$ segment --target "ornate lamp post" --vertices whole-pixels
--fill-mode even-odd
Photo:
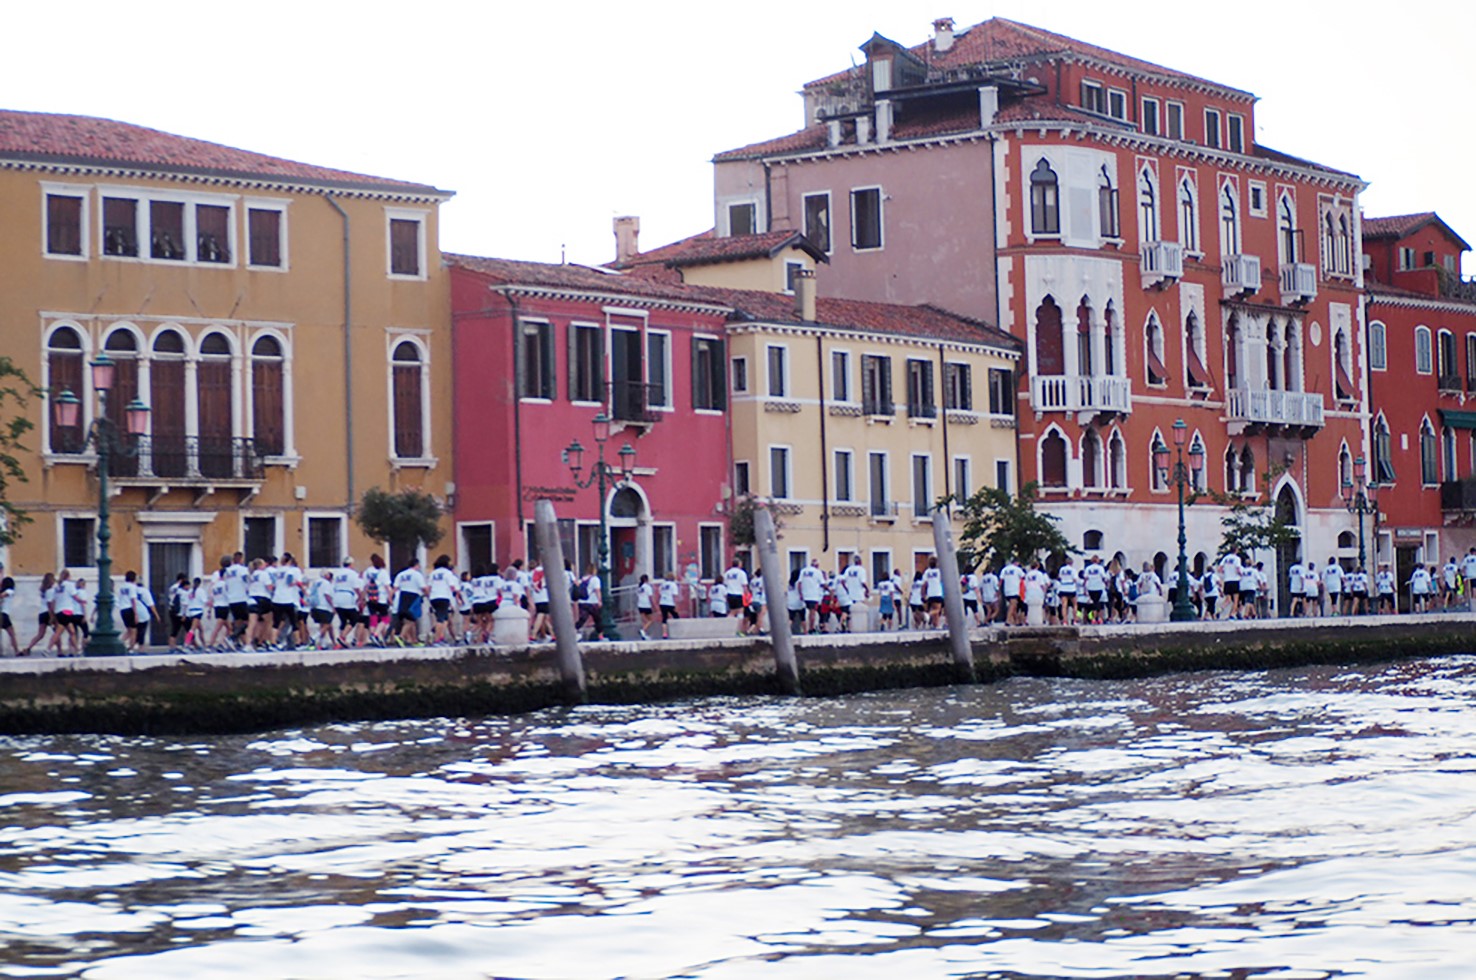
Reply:
[[[1366,480],[1366,462],[1364,456],[1360,455],[1354,461],[1354,481],[1344,481],[1342,485],[1342,498],[1349,512],[1357,515],[1358,525],[1359,565],[1361,569],[1367,569],[1364,528],[1364,515],[1372,515],[1374,526],[1377,527],[1378,507],[1376,499],[1376,488],[1369,486]]]
[[[149,408],[136,396],[125,408],[126,432],[106,416],[106,394],[113,387],[116,367],[104,353],[91,363],[93,386],[99,398],[98,411],[81,444],[83,450],[89,442],[96,447],[99,491],[97,540],[98,550],[96,565],[98,576],[97,609],[97,627],[92,633],[84,651],[87,656],[109,656],[126,654],[126,649],[114,620],[113,609],[114,604],[109,546],[111,537],[108,480],[110,456],[129,457],[137,454],[136,438],[148,431]],[[61,429],[79,426],[81,401],[67,388],[53,400],[55,422]]]
[[[601,620],[598,626],[598,636],[605,639],[616,639],[614,600],[611,588],[611,573],[606,503],[607,485],[617,486],[629,480],[635,466],[636,451],[629,443],[620,449],[618,470],[605,460],[605,446],[611,433],[611,418],[603,411],[594,416],[593,425],[598,458],[587,477],[580,479],[584,449],[576,438],[562,453],[563,461],[569,466],[575,486],[582,490],[597,484],[600,513],[600,536],[598,552],[598,568],[601,585]]]
[[[1183,419],[1177,419],[1172,428],[1177,458],[1170,470],[1168,447],[1159,439],[1153,449],[1154,464],[1157,470],[1176,485],[1178,504],[1178,571],[1174,606],[1170,617],[1173,622],[1196,620],[1195,610],[1189,596],[1187,565],[1184,501],[1185,485],[1193,485],[1193,475],[1201,471],[1204,463],[1204,448],[1197,440],[1190,448],[1189,465],[1184,463],[1184,445],[1187,434],[1187,426]]]

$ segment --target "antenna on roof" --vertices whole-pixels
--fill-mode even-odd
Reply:
[[[560,264],[562,265],[567,264],[566,253],[566,243],[561,243],[560,254]]]

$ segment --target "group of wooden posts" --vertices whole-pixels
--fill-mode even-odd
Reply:
[[[945,613],[953,659],[962,677],[974,677],[972,650],[962,597],[957,585],[960,580],[951,525],[946,519],[935,519],[932,523],[939,572],[942,576]],[[576,631],[568,579],[563,575],[548,575],[547,580],[560,675],[566,698],[577,703],[586,700],[585,674]],[[765,507],[754,511],[754,531],[766,595],[780,602],[788,593],[788,581],[781,566],[773,517]],[[773,650],[779,687],[788,694],[800,694],[800,678],[789,617],[772,613],[769,617],[769,640]],[[535,503],[535,528],[544,567],[550,569],[564,568],[564,557],[553,502],[543,499]]]

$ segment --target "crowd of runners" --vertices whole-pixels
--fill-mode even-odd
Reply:
[[[449,556],[439,556],[427,573],[415,559],[393,574],[376,552],[361,571],[349,556],[337,568],[305,573],[291,553],[248,560],[239,552],[222,558],[210,576],[191,578],[184,573],[158,598],[134,570],[115,587],[114,602],[128,651],[148,645],[157,623],[171,650],[247,651],[492,643],[496,610],[508,603],[527,611],[527,641],[544,643],[553,639],[548,572],[538,560],[485,565],[457,573]],[[1157,573],[1149,562],[1138,571],[1094,555],[1079,566],[1067,555],[1049,572],[1042,562],[985,565],[962,573],[957,586],[970,625],[1024,625],[1030,604],[1040,602],[1046,623],[1067,625],[1133,623],[1144,596],[1177,602],[1178,572]],[[908,579],[897,568],[873,584],[858,555],[830,573],[815,558],[788,574],[784,608],[794,633],[849,632],[858,614],[872,630],[938,629],[945,625],[943,576],[934,557]],[[1371,575],[1359,566],[1349,571],[1333,556],[1324,564],[1295,562],[1287,569],[1288,617],[1396,614],[1402,589],[1413,613],[1468,608],[1468,589],[1476,580],[1476,547],[1458,560],[1452,555],[1443,566],[1417,565],[1402,583],[1385,562]],[[42,576],[36,632],[22,646],[10,614],[17,586],[0,565],[0,655],[8,642],[13,654],[78,655],[97,617],[88,581],[65,570]],[[1262,563],[1232,552],[1187,577],[1190,601],[1201,619],[1253,619],[1274,616],[1273,586]],[[685,608],[701,616],[735,618],[735,634],[766,633],[769,623],[763,575],[748,572],[736,557],[719,579],[688,587]],[[681,603],[683,584],[674,578],[642,575],[632,591],[640,639],[665,637]],[[566,561],[563,574],[581,638],[601,630],[604,597],[601,578],[592,564],[579,576]]]

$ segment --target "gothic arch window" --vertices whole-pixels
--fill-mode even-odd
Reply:
[[[78,331],[69,326],[62,326],[53,330],[47,340],[47,384],[53,398],[67,391],[81,402],[84,409],[89,403],[89,390],[84,385],[84,355],[82,339]],[[79,412],[80,424],[64,427],[57,425],[54,411],[47,411],[49,450],[54,453],[76,454],[82,452],[87,412]]]
[[[1380,484],[1392,484],[1395,480],[1395,471],[1393,467],[1391,433],[1385,417],[1381,412],[1375,420],[1371,447],[1373,458],[1373,481]]]
[[[1093,352],[1092,310],[1087,297],[1083,296],[1078,306],[1077,313],[1077,373],[1086,377],[1097,373]]]
[[[1339,273],[1346,275],[1352,275],[1352,256],[1351,237],[1348,214],[1339,214],[1336,232],[1336,254]]]
[[[1059,207],[1059,188],[1056,174],[1045,159],[1041,158],[1031,173],[1030,180],[1032,233],[1040,235],[1056,235],[1060,233]]]
[[[1150,483],[1153,490],[1163,491],[1168,489],[1168,474],[1163,470],[1159,469],[1154,453],[1158,448],[1169,446],[1159,429],[1155,428],[1151,436],[1147,449],[1147,458],[1150,470]]]
[[[1456,446],[1455,431],[1448,426],[1442,428],[1441,437],[1441,468],[1442,478],[1446,480],[1454,480],[1458,478],[1456,458]]]
[[[1242,333],[1238,315],[1232,313],[1227,324],[1225,342],[1226,347],[1225,360],[1225,383],[1227,389],[1237,389],[1241,387]]]
[[[1063,323],[1062,311],[1051,296],[1047,296],[1036,312],[1035,343],[1035,369],[1038,376],[1057,376],[1065,374]]]
[[[1283,349],[1284,339],[1281,325],[1273,319],[1267,322],[1265,351],[1266,357],[1266,387],[1271,390],[1283,390],[1286,386],[1285,376],[1283,368]]]
[[[1387,369],[1387,332],[1386,325],[1380,321],[1372,321],[1369,326],[1369,361],[1371,370],[1383,371]],[[1468,341],[1468,362],[1476,366],[1476,360],[1472,360],[1471,354],[1476,353],[1476,348],[1472,348]]]
[[[1289,391],[1303,391],[1302,365],[1302,329],[1299,321],[1293,319],[1287,321],[1283,349],[1283,388]]]
[[[1060,488],[1067,486],[1067,468],[1068,446],[1059,429],[1053,426],[1047,433],[1041,443],[1040,454],[1040,465],[1041,483],[1043,487]]]
[[[1415,367],[1418,374],[1432,374],[1432,350],[1431,333],[1428,327],[1422,325],[1415,327]]]
[[[1104,345],[1103,367],[1106,373],[1112,375],[1121,375],[1125,373],[1121,363],[1122,343],[1119,335],[1121,328],[1113,303],[1109,299],[1104,310],[1104,329],[1103,333]],[[1472,372],[1472,377],[1476,379],[1476,372]],[[1476,334],[1472,334],[1473,339],[1476,339]]]
[[[1184,334],[1187,383],[1190,387],[1204,389],[1213,387],[1209,373],[1204,365],[1204,357],[1205,341],[1203,328],[1196,313],[1192,311],[1186,316]]]
[[[1334,381],[1337,399],[1348,400],[1356,399],[1357,392],[1351,378],[1351,350],[1347,331],[1340,327],[1334,333],[1332,346]]]
[[[1300,261],[1300,235],[1297,226],[1295,210],[1291,195],[1284,193],[1279,198],[1277,211],[1278,217],[1278,242],[1281,261],[1288,264]]]
[[[1422,484],[1429,486],[1437,485],[1440,481],[1437,439],[1432,426],[1427,416],[1421,423],[1419,440],[1420,446]]]
[[[1113,489],[1124,489],[1127,485],[1126,454],[1125,442],[1120,431],[1114,428],[1108,444],[1108,484]]]
[[[1089,429],[1083,434],[1081,451],[1082,469],[1082,485],[1087,488],[1095,489],[1101,486],[1102,447],[1100,438],[1094,430]]]
[[[1197,209],[1197,194],[1192,180],[1186,178],[1180,182],[1179,193],[1180,236],[1182,246],[1186,252],[1199,252]]]
[[[395,345],[392,356],[392,394],[393,450],[396,457],[403,459],[422,459],[425,454],[425,411],[427,388],[424,375],[426,358],[421,346],[406,338]]]
[[[1239,474],[1239,463],[1238,456],[1233,446],[1228,446],[1226,452],[1224,460],[1224,485],[1227,493],[1240,493]]]
[[[1241,452],[1240,463],[1240,491],[1247,494],[1256,493],[1256,480],[1254,452],[1248,444]]]
[[[1164,359],[1164,342],[1163,331],[1155,314],[1150,314],[1145,324],[1145,353],[1147,381],[1150,385],[1162,385],[1167,383],[1168,375]]]
[[[1103,164],[1098,176],[1098,202],[1100,235],[1105,238],[1120,238],[1120,231],[1118,201],[1118,192],[1114,185],[1107,167]]]
[[[1142,241],[1160,241],[1157,193],[1157,182],[1150,168],[1144,167],[1140,173],[1138,184],[1140,235]]]
[[[1343,487],[1351,486],[1353,481],[1353,472],[1352,457],[1347,443],[1343,442],[1340,447],[1338,457],[1338,486]]]
[[[272,335],[262,335],[253,342],[250,352],[252,384],[252,429],[255,451],[266,456],[277,456],[285,454],[285,360],[282,344]]]
[[[1220,196],[1220,247],[1223,255],[1240,254],[1240,238],[1238,210],[1235,187],[1227,182],[1222,185]]]

